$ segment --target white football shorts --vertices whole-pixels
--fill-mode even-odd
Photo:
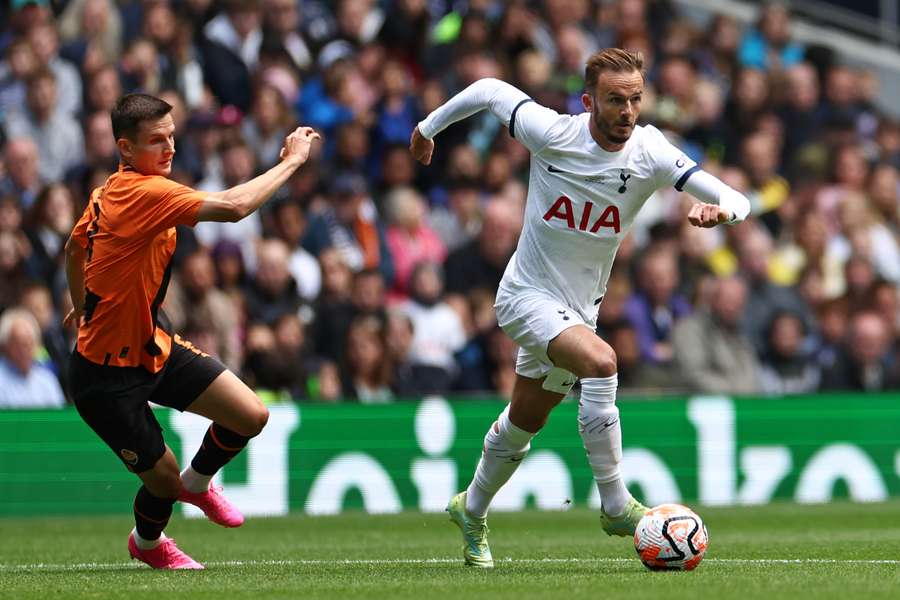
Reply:
[[[576,325],[585,325],[593,330],[596,324],[586,322],[576,311],[546,291],[535,288],[516,287],[514,291],[501,285],[494,305],[499,326],[519,347],[517,358],[516,373],[528,378],[539,379],[549,375],[548,380],[560,380],[566,388],[571,387],[576,378],[569,372],[554,366],[547,353],[549,343],[565,330]],[[561,389],[553,391],[566,392]]]

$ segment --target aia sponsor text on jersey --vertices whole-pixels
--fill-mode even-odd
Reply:
[[[612,228],[617,235],[620,231],[620,217],[618,208],[614,205],[608,205],[602,210],[589,201],[584,203],[580,215],[576,215],[572,200],[564,195],[559,197],[543,216],[544,220],[548,222],[552,219],[558,219],[564,222],[569,229],[576,229],[580,231],[590,231],[590,233],[598,233],[601,228]]]

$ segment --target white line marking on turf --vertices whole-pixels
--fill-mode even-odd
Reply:
[[[300,559],[211,561],[203,563],[209,567],[277,566],[346,566],[369,565],[423,565],[462,564],[459,558],[427,558],[425,559]],[[900,565],[900,560],[892,559],[830,559],[818,558],[776,559],[708,558],[703,562],[714,563],[821,565],[823,564],[843,564]],[[63,564],[44,563],[0,565],[0,572],[102,570],[137,569],[143,567],[137,562],[121,562],[119,563],[81,563]],[[599,557],[595,558],[541,558],[537,559],[517,558],[496,559],[496,563],[503,565],[526,564],[575,564],[636,563],[638,559],[611,557]]]

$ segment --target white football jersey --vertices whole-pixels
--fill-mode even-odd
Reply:
[[[645,201],[658,189],[674,185],[678,190],[699,167],[666,139],[659,130],[651,126],[637,126],[622,150],[613,153],[603,150],[592,137],[589,130],[590,114],[564,115],[524,99],[512,113],[509,120],[510,134],[531,151],[530,177],[524,226],[516,251],[506,269],[500,286],[512,292],[521,287],[543,289],[579,312],[586,322],[595,322],[599,303],[604,293],[618,247]]]

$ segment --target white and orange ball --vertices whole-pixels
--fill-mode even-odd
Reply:
[[[706,527],[699,516],[687,507],[676,504],[663,504],[650,509],[638,523],[634,536],[635,548],[643,564],[651,570],[692,570],[699,565],[708,547],[708,535]]]

